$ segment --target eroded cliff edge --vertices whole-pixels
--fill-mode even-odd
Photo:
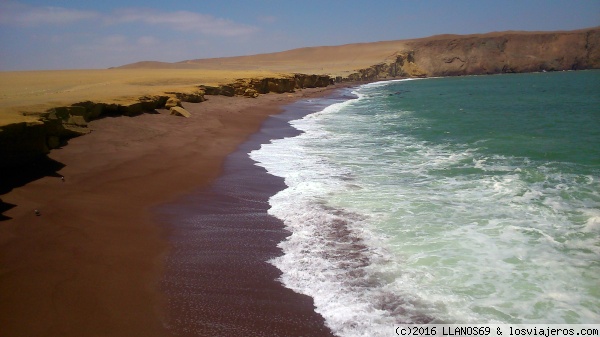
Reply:
[[[389,55],[387,60],[364,69],[360,69],[348,76],[346,80],[376,80],[394,78],[399,76],[414,77],[452,76],[512,73],[594,69],[600,69],[600,26],[591,29],[566,32],[505,32],[463,36],[457,35],[444,35],[405,41],[404,48]],[[345,80],[341,77],[337,80]]]
[[[163,94],[142,96],[129,103],[122,104],[85,101],[66,106],[59,106],[43,111],[36,111],[25,113],[36,120],[29,122],[23,122],[0,125],[0,170],[11,170],[37,161],[45,156],[52,149],[62,146],[68,139],[89,133],[88,123],[92,120],[109,116],[133,116],[143,113],[153,112],[158,109],[181,106],[181,102],[187,102],[198,103],[206,100],[205,95],[215,95],[256,97],[260,94],[293,92],[298,89],[320,87],[326,87],[334,82],[329,76],[295,74],[287,76],[263,78],[239,79],[233,83],[216,86],[198,86],[196,90],[188,92],[167,92]]]
[[[282,93],[308,87],[325,87],[335,82],[350,81],[370,81],[408,77],[450,76],[590,69],[600,69],[600,27],[567,32],[504,32],[463,36],[455,35],[443,35],[420,39],[354,45],[351,49],[341,46],[310,50],[313,59],[322,60],[326,57],[342,60],[359,56],[347,54],[376,51],[380,62],[358,69],[350,69],[341,74],[325,67],[321,68],[324,74],[318,75],[295,74],[264,78],[247,78],[215,86],[198,86],[194,92],[167,92],[163,94],[143,96],[128,104],[114,104],[87,101],[32,113],[36,121],[0,125],[0,169],[21,166],[44,156],[53,148],[59,147],[68,139],[88,132],[87,123],[91,120],[109,115],[133,115],[179,104],[183,101],[200,102],[205,99],[204,95],[222,95],[229,96],[240,95],[251,97],[271,92]],[[282,57],[294,57],[293,51],[271,54],[277,61]],[[179,64],[190,68],[197,61],[188,61],[164,66],[173,67]],[[319,50],[324,53],[323,57],[318,56]],[[222,65],[227,68],[227,61]]]

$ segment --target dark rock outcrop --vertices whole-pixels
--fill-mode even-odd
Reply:
[[[179,116],[187,118],[191,117],[191,113],[182,107],[177,106],[175,107],[170,108],[170,114],[172,115]]]
[[[177,100],[197,102],[204,100],[204,94],[201,90],[196,93],[169,93],[165,95],[144,96],[129,104],[101,103],[87,101],[76,103],[70,106],[56,107],[41,113],[29,114],[38,118],[36,122],[8,124],[0,127],[0,169],[20,166],[44,157],[50,150],[64,145],[68,139],[89,133],[88,122],[106,116],[134,116],[165,107],[168,101],[175,96]]]
[[[205,92],[202,90],[197,90],[195,91],[190,93],[190,92],[185,93],[179,92],[166,92],[166,94],[171,96],[174,97],[182,102],[197,103],[198,103],[202,102],[206,100],[204,96]]]
[[[62,131],[58,124],[51,121],[46,122],[32,123],[17,123],[6,125],[0,131],[0,158],[3,158],[0,162],[0,169],[15,166],[19,164],[33,161],[48,153],[50,149],[50,145],[58,145]]]
[[[296,88],[310,88],[325,87],[329,85],[334,83],[334,81],[331,77],[324,75],[315,75],[295,74]]]
[[[254,89],[249,88],[245,90],[243,96],[253,98],[255,98],[259,96],[259,93]]]
[[[276,78],[273,77],[263,78],[239,79],[232,83],[215,86],[201,86],[206,95],[242,96],[255,97],[259,94],[274,93],[292,93],[297,89],[308,88],[325,87],[334,83],[334,81],[330,76],[324,75],[317,75],[295,74],[292,76],[284,76]]]
[[[549,71],[574,70],[600,68],[600,28],[580,31],[555,33],[557,32],[488,34],[462,37],[458,36],[444,36],[423,41],[416,41],[412,43],[415,53],[416,64],[420,67],[430,76],[446,76]]]
[[[280,78],[240,79],[233,83],[216,87],[204,86],[193,92],[167,92],[163,95],[143,96],[130,103],[119,104],[115,103],[101,103],[89,101],[80,102],[69,106],[56,107],[40,113],[34,113],[28,114],[37,118],[36,122],[28,122],[16,123],[0,126],[0,169],[16,167],[32,162],[44,157],[50,150],[64,145],[68,139],[89,133],[88,122],[106,116],[133,116],[163,108],[169,108],[174,114],[189,117],[189,113],[180,107],[182,102],[188,102],[197,103],[205,101],[205,95],[215,95],[256,97],[260,94],[272,92],[280,93],[291,92],[298,88],[327,86],[332,82],[329,76],[296,74],[292,76],[284,76]]]
[[[383,62],[364,69],[360,69],[345,78],[338,78],[337,81],[369,81],[403,77],[451,76],[550,71],[600,69],[600,28],[566,32],[511,32],[461,36],[455,35],[445,35],[406,41],[407,50],[394,53],[395,60],[387,63]]]
[[[173,107],[180,106],[181,106],[181,100],[177,98],[173,97],[170,97],[165,104],[165,109],[169,109]]]
[[[380,63],[364,69],[361,69],[345,78],[340,79],[337,81],[368,81],[389,79],[407,77],[426,77],[427,73],[420,68],[415,62],[414,51],[401,52],[394,53],[395,58],[393,62],[389,63]]]

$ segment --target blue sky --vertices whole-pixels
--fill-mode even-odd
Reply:
[[[416,38],[445,33],[466,34],[510,30],[569,30],[600,26],[600,0],[422,0],[361,0],[294,0],[246,0],[242,1],[212,0],[208,1],[104,0],[83,1],[67,0],[42,1],[38,0],[0,0],[0,70],[78,69],[85,68],[105,68],[145,60],[173,62],[190,59],[253,54],[280,51],[302,47]]]

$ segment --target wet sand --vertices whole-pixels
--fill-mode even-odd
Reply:
[[[261,130],[253,135],[225,160],[223,174],[208,187],[194,192],[169,204],[161,206],[157,210],[172,230],[170,240],[173,245],[167,264],[163,288],[168,300],[169,315],[168,326],[177,336],[227,336],[231,335],[266,336],[333,336],[330,330],[325,327],[323,318],[314,312],[313,298],[298,294],[282,286],[278,279],[282,273],[267,261],[283,253],[276,245],[289,235],[280,220],[268,215],[269,197],[286,188],[283,179],[269,174],[248,157],[248,153],[275,139],[299,135],[298,131],[289,126],[288,121],[321,110],[324,106],[348,99],[335,92],[334,97],[328,96],[327,103],[315,103],[303,100],[285,106],[282,113],[268,118],[263,124]]]
[[[175,232],[155,215],[156,207],[203,187],[208,187],[222,172],[224,159],[260,127],[265,118],[281,111],[281,106],[304,97],[320,97],[332,91],[332,87],[325,89],[307,89],[291,94],[269,94],[256,98],[209,96],[207,102],[183,105],[193,113],[189,119],[167,115],[166,111],[134,117],[108,117],[90,123],[93,133],[72,140],[63,148],[51,151],[50,157],[65,166],[54,176],[48,176],[15,189],[1,196],[4,203],[16,205],[2,214],[9,219],[0,222],[0,324],[3,336],[169,336],[173,318],[167,310],[170,299],[163,290],[166,260],[172,250],[169,242]],[[288,320],[302,312],[302,319],[318,331],[327,331],[312,310],[312,300],[295,294],[273,282],[264,291],[267,300],[280,306],[282,297],[289,305]],[[253,274],[263,277],[277,274],[275,268],[263,275],[250,267],[246,271],[231,269],[229,276],[238,278]],[[257,316],[269,321],[270,313],[255,313],[249,306],[243,325]],[[224,270],[213,272],[205,281],[216,285],[225,277]],[[245,292],[262,292],[262,282],[258,279]],[[262,248],[252,246],[252,241],[242,240],[251,252],[262,254]],[[211,298],[217,303],[228,296],[214,291]],[[283,324],[288,331],[295,331],[297,324],[292,320]],[[268,240],[277,240],[286,233],[274,228],[275,234]],[[223,260],[216,259],[212,265],[218,268]],[[313,334],[301,327],[297,333]]]

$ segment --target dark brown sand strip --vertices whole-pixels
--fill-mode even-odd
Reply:
[[[284,287],[278,280],[281,272],[266,261],[283,253],[276,245],[289,235],[280,220],[268,215],[268,198],[286,187],[282,178],[271,176],[248,157],[248,153],[273,139],[294,136],[299,133],[286,122],[324,108],[311,103],[300,101],[287,106],[282,114],[268,118],[259,132],[255,134],[226,159],[223,174],[210,186],[159,208],[158,212],[164,215],[164,220],[171,229],[171,239],[173,246],[167,265],[164,287],[169,303],[169,327],[176,336],[332,336],[331,332],[324,324],[324,318],[315,312],[312,298],[294,292]],[[326,105],[334,103],[331,98]]]
[[[63,182],[58,176],[48,176],[34,181],[0,196],[3,202],[12,206],[3,213],[5,221],[0,221],[0,324],[2,336],[167,336],[171,333],[164,327],[167,321],[166,298],[160,290],[165,258],[169,252],[168,233],[156,220],[151,208],[205,186],[219,176],[225,157],[257,130],[266,117],[279,112],[281,106],[305,96],[323,96],[325,89],[310,89],[287,95],[264,95],[256,99],[237,97],[209,97],[209,101],[187,106],[194,114],[189,119],[171,116],[164,112],[133,117],[104,118],[91,123],[93,133],[72,140],[63,148],[52,151],[50,158],[66,166],[57,172],[66,178]],[[261,288],[247,288],[246,292],[259,292]],[[219,293],[213,293],[215,300],[219,301]],[[248,239],[244,244],[253,245]]]

